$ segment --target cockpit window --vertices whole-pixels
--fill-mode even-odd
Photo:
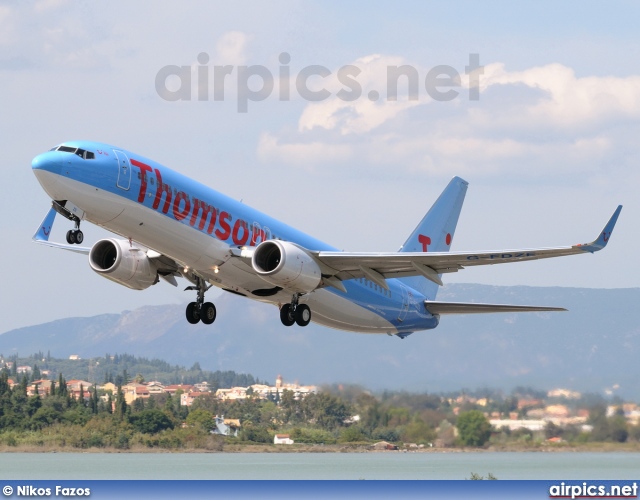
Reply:
[[[75,148],[67,146],[60,146],[52,149],[57,151],[64,152],[73,153],[84,159],[95,159],[95,155],[93,152],[85,150],[81,148]]]
[[[95,157],[94,153],[80,148],[78,148],[74,153],[84,159],[94,159]]]

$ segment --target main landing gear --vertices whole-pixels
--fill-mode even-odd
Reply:
[[[209,302],[204,302],[204,294],[212,285],[207,286],[204,280],[200,277],[196,277],[196,285],[185,288],[185,290],[197,290],[198,293],[196,302],[189,303],[186,309],[186,315],[187,321],[191,324],[197,324],[200,320],[205,324],[212,324],[216,318],[216,309],[213,303]]]
[[[288,327],[293,325],[295,323],[302,327],[307,326],[311,320],[311,309],[305,304],[298,304],[299,294],[293,294],[291,303],[282,305],[280,312],[280,318],[283,325]]]

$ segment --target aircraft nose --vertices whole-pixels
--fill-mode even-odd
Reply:
[[[37,171],[40,170],[47,171],[52,173],[59,174],[61,170],[61,164],[58,157],[58,153],[49,151],[41,154],[35,157],[32,161],[32,168],[37,175]]]
[[[46,152],[35,157],[32,161],[32,170],[38,181],[45,190],[49,193],[57,183],[60,173],[61,175],[62,165],[56,152]]]

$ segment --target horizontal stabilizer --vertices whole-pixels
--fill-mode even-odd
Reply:
[[[494,304],[474,303],[462,303],[434,301],[425,301],[425,307],[432,315],[455,314],[469,314],[492,313],[536,312],[554,312],[567,311],[566,309],[555,307],[530,306]]]

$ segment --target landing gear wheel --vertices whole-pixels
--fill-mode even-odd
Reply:
[[[295,321],[299,326],[303,327],[307,326],[310,322],[311,318],[311,312],[309,307],[305,304],[299,304],[295,311]]]
[[[67,243],[71,244],[75,244],[76,242],[75,237],[75,233],[73,230],[69,230],[66,234],[66,239]]]
[[[76,231],[74,231],[74,237],[75,243],[80,244],[82,244],[84,237],[82,231],[78,230]]]
[[[198,305],[195,301],[188,304],[186,311],[186,317],[188,322],[192,324],[197,324],[200,320],[200,312],[198,309]]]
[[[294,325],[295,321],[291,314],[291,304],[284,304],[280,310],[280,318],[283,325],[288,327]]]
[[[216,309],[213,303],[207,302],[202,305],[200,312],[200,318],[204,324],[210,325],[215,321],[216,317]]]
[[[197,300],[188,305],[186,311],[186,317],[188,322],[192,324],[197,324],[201,319],[204,324],[210,324],[214,322],[216,317],[216,308],[211,302],[204,302],[204,298],[205,292],[213,285],[207,285],[204,279],[192,272],[186,276],[195,286],[189,286],[184,290],[193,290],[197,291]]]

